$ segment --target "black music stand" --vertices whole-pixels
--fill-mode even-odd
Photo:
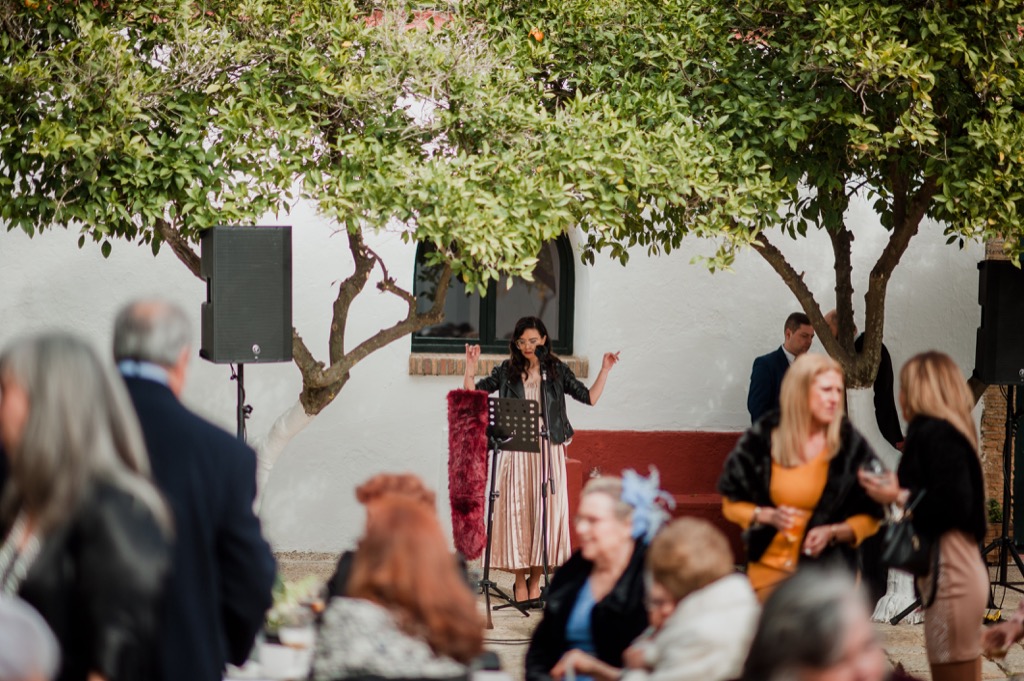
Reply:
[[[506,601],[506,605],[494,606],[494,610],[506,607],[514,607],[528,617],[527,602],[520,603],[499,588],[489,577],[491,555],[494,502],[500,493],[496,489],[496,478],[500,455],[503,446],[519,451],[538,452],[538,405],[536,401],[511,398],[488,398],[488,431],[492,456],[486,530],[486,543],[483,578],[478,584],[485,596],[487,618],[486,629],[493,629],[490,600],[493,595]]]

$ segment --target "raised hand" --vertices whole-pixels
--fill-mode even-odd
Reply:
[[[610,352],[603,355],[602,368],[605,371],[610,371],[613,366],[619,361],[620,351],[617,351],[613,353]]]

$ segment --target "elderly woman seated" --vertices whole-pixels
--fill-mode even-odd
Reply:
[[[579,651],[564,660],[554,673],[561,677],[570,665],[578,672],[605,681],[621,678],[625,681],[723,681],[737,677],[740,672],[757,624],[760,607],[748,580],[734,571],[734,560],[726,538],[708,522],[693,518],[680,518],[664,528],[651,543],[646,559],[647,603],[650,626],[624,654],[625,670],[609,665]]]

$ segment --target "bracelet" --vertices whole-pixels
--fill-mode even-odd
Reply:
[[[752,517],[752,526],[758,526],[761,524],[759,520],[759,515],[761,511],[761,506],[755,506]]]
[[[836,525],[829,525],[830,530],[830,534],[829,545],[832,546],[837,543],[837,534]]]

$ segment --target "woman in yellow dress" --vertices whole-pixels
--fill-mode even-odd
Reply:
[[[883,508],[867,496],[858,482],[858,468],[875,458],[870,446],[843,415],[844,380],[840,366],[828,356],[807,353],[796,358],[784,377],[780,397],[780,410],[767,413],[745,432],[727,459],[717,488],[723,496],[723,515],[744,529],[749,578],[762,603],[775,587],[803,565],[811,563],[838,563],[856,571],[856,546],[877,531]]]

